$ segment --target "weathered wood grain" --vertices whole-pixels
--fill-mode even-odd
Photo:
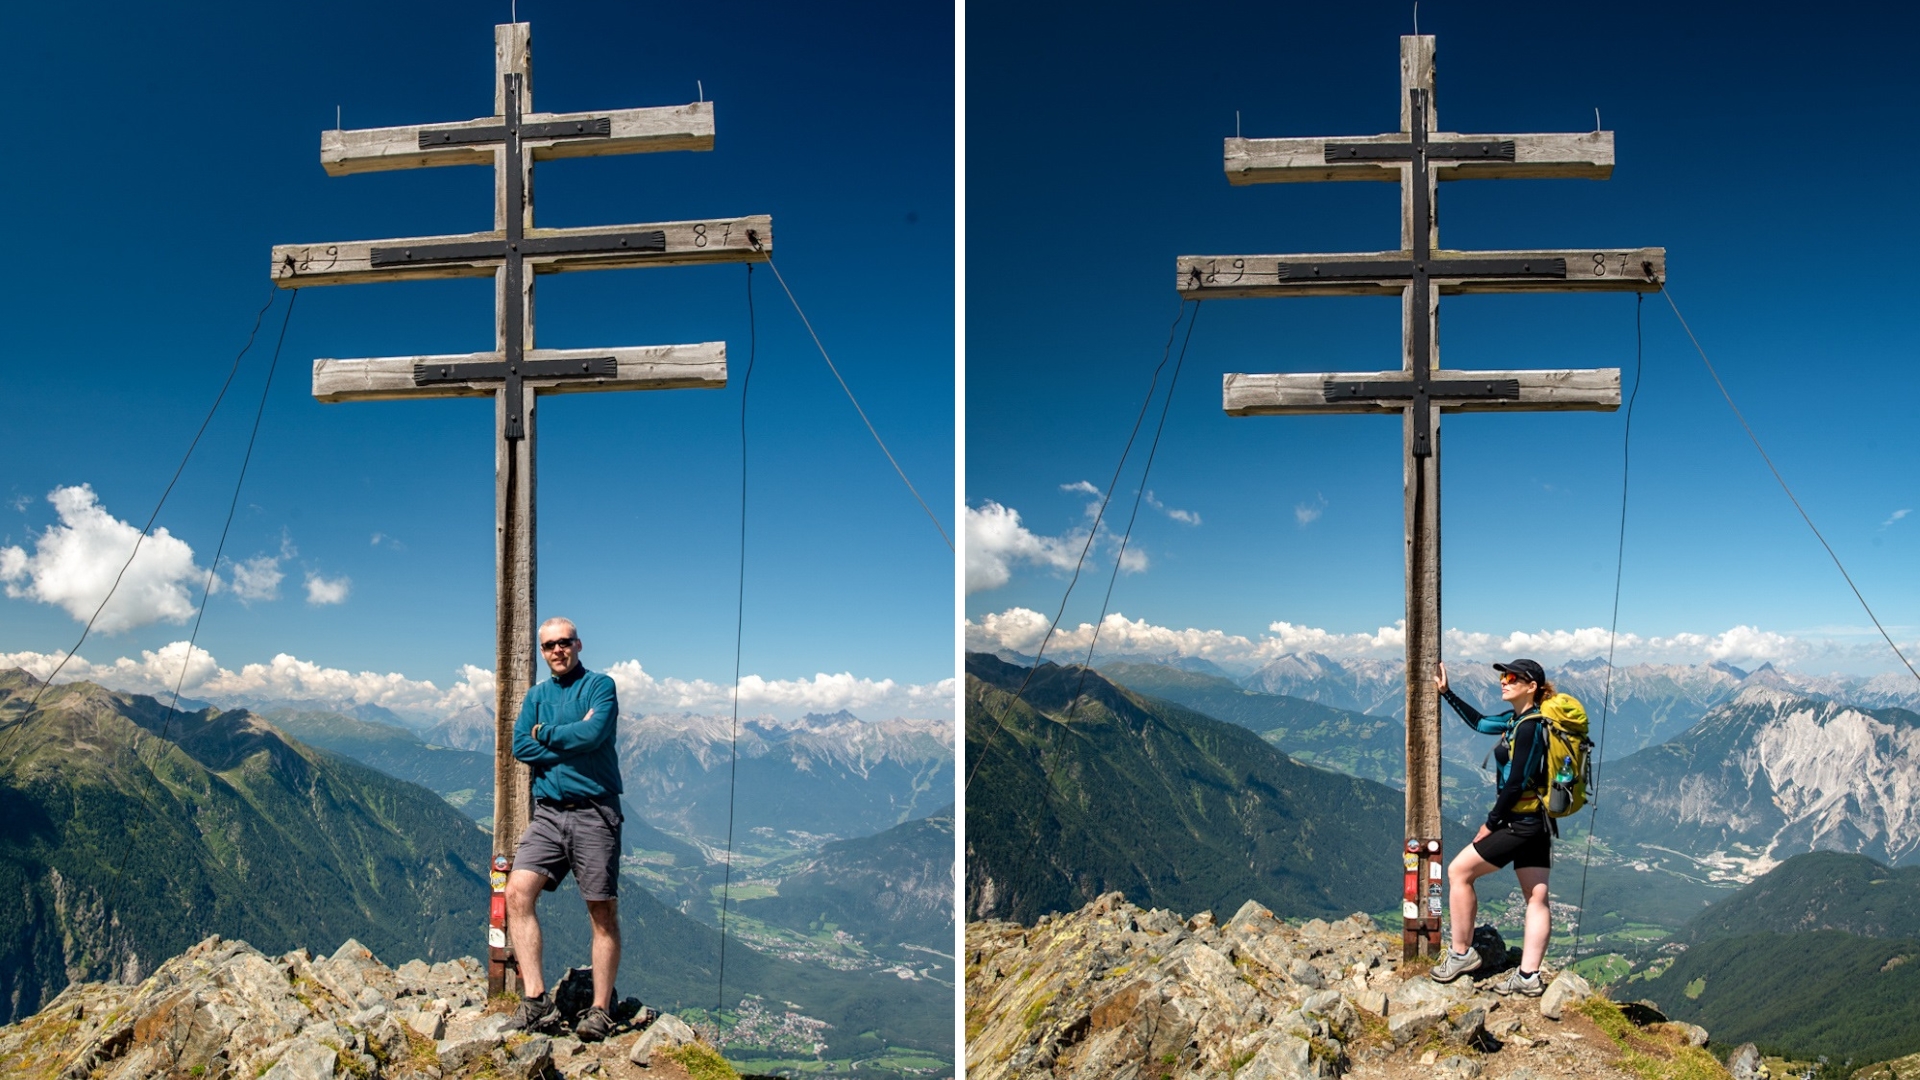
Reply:
[[[617,374],[611,377],[527,378],[524,385],[534,394],[693,388],[722,389],[727,383],[726,353],[723,341],[695,344],[604,349],[530,350],[526,356],[535,361],[616,357]],[[357,359],[317,359],[313,364],[312,394],[323,402],[362,401],[428,397],[491,397],[502,383],[496,379],[418,386],[413,383],[413,365],[499,362],[500,352]]]
[[[529,254],[526,261],[535,273],[734,262],[763,262],[770,256],[773,240],[770,216],[757,215],[734,218],[558,229],[527,229],[528,240],[604,235],[620,232],[659,230],[665,234],[665,250],[559,254]],[[367,282],[491,276],[503,260],[497,257],[425,266],[372,266],[373,249],[502,240],[504,229],[487,232],[332,243],[276,245],[272,250],[271,276],[283,288]],[[750,229],[757,240],[747,238]]]
[[[1230,138],[1225,140],[1224,166],[1229,182],[1235,185],[1327,181],[1399,182],[1405,165],[1398,162],[1365,161],[1328,163],[1325,159],[1326,144],[1405,143],[1406,133],[1356,137],[1272,138]],[[1609,178],[1615,164],[1614,133],[1607,130],[1573,134],[1481,134],[1431,133],[1433,141],[1474,140],[1512,140],[1515,144],[1515,160],[1430,161],[1437,180],[1579,178],[1603,180]]]
[[[682,105],[619,110],[525,115],[524,123],[572,122],[607,116],[611,121],[610,137],[524,140],[529,156],[542,160],[651,152],[712,150],[714,143],[714,103],[701,102]],[[325,172],[333,176],[425,167],[493,164],[494,154],[492,145],[419,148],[419,135],[424,130],[454,130],[484,128],[502,123],[498,115],[458,123],[413,125],[372,129],[328,130],[321,133],[320,159]]]
[[[1408,251],[1361,253],[1310,253],[1275,255],[1181,255],[1176,262],[1176,287],[1182,295],[1203,299],[1306,295],[1331,296],[1396,295],[1406,287],[1407,279],[1388,276],[1362,281],[1327,281],[1301,276],[1297,270],[1288,277],[1279,277],[1279,267],[1325,266],[1380,261],[1407,261],[1411,257]],[[1565,278],[1512,277],[1475,280],[1435,276],[1434,287],[1444,295],[1555,291],[1610,291],[1655,292],[1665,283],[1665,248],[1581,249],[1525,251],[1433,251],[1435,260],[1458,259],[1566,260]]]
[[[1223,407],[1230,416],[1395,413],[1406,411],[1407,399],[1325,401],[1324,384],[1331,381],[1412,382],[1407,372],[1403,370],[1382,372],[1227,374],[1223,377]],[[1481,370],[1438,370],[1431,373],[1434,380],[1474,380],[1517,379],[1520,385],[1520,398],[1441,402],[1440,407],[1449,412],[1554,411],[1614,411],[1622,400],[1619,368],[1600,369],[1528,369],[1503,371]]]

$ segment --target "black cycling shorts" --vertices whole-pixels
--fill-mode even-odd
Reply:
[[[1550,868],[1552,838],[1544,816],[1512,819],[1472,845],[1479,856],[1496,867],[1505,867],[1510,863],[1516,868]]]

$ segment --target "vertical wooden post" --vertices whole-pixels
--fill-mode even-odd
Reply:
[[[1418,852],[1418,889],[1404,913],[1403,946],[1406,957],[1438,953],[1443,880],[1432,873],[1444,854],[1440,846],[1440,741],[1438,699],[1431,680],[1441,654],[1440,596],[1439,475],[1440,408],[1418,398],[1403,413],[1406,562],[1406,750],[1405,835],[1408,847]],[[1438,289],[1421,280],[1403,291],[1403,366],[1410,375],[1420,367],[1438,370]],[[1406,251],[1437,249],[1436,171],[1410,162],[1403,167],[1402,244]],[[1402,37],[1402,131],[1413,131],[1415,100],[1425,102],[1424,130],[1436,131],[1434,40],[1431,36]],[[1427,409],[1431,445],[1428,453],[1415,454],[1414,409]]]
[[[530,772],[512,753],[512,732],[522,700],[536,678],[535,634],[536,604],[535,392],[519,394],[521,439],[507,439],[510,397],[504,384],[496,393],[496,706],[495,789],[493,851],[510,862],[530,816]],[[496,270],[496,349],[505,355],[508,334],[518,334],[524,350],[532,351],[532,273],[513,273],[513,260]],[[507,115],[507,76],[519,75],[519,114],[532,111],[528,24],[518,23],[496,26],[495,113]],[[504,147],[495,150],[495,229],[506,230],[509,215],[518,214],[524,226],[532,221],[531,154],[520,154],[519,176],[509,176]],[[499,994],[510,989],[509,977],[519,980],[509,932],[504,948],[489,944],[489,993]]]

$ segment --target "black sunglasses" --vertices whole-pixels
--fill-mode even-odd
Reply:
[[[576,636],[570,636],[540,642],[541,651],[548,651],[557,648],[578,646],[579,640]]]

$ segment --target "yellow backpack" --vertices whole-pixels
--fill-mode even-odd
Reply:
[[[1577,813],[1589,801],[1591,784],[1591,748],[1588,717],[1581,703],[1569,694],[1557,693],[1540,704],[1539,709],[1548,743],[1547,761],[1538,778],[1528,777],[1536,790],[1517,801],[1515,812],[1528,813],[1538,811],[1544,805],[1550,818],[1561,818]],[[1516,723],[1507,736],[1511,753]],[[1530,762],[1518,767],[1531,767]]]

